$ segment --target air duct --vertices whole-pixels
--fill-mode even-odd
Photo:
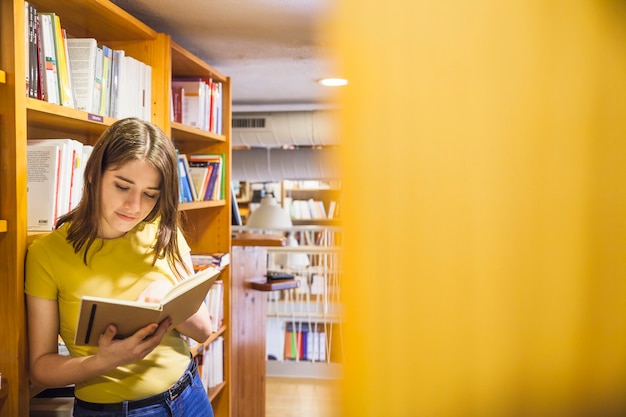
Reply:
[[[236,181],[263,182],[271,182],[285,180],[327,180],[340,179],[338,150],[334,148],[315,149],[311,148],[291,149],[267,149],[255,148],[256,149],[232,150],[232,179]]]
[[[232,117],[232,146],[261,147],[273,148],[292,145],[299,146],[333,146],[339,144],[337,130],[336,111],[330,110],[309,111],[271,112],[267,113],[235,113]]]

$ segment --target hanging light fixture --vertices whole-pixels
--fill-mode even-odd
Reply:
[[[293,225],[289,213],[280,206],[272,194],[267,194],[262,199],[260,204],[250,215],[246,225],[247,229],[259,229],[263,230],[282,229],[290,229]]]

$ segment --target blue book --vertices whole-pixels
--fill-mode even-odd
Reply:
[[[180,202],[183,203],[194,202],[194,196],[191,189],[191,185],[189,181],[189,177],[186,166],[185,161],[185,155],[178,155],[178,161],[180,189]]]

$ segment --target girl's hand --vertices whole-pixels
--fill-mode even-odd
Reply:
[[[137,299],[137,301],[158,303],[173,286],[173,284],[165,280],[161,279],[153,282],[146,287],[140,294]]]
[[[158,324],[154,323],[150,324],[139,330],[134,334],[124,339],[116,339],[117,330],[114,325],[108,326],[106,332],[100,336],[99,343],[99,349],[96,355],[107,367],[114,368],[118,366],[127,364],[142,359],[158,346],[170,328],[172,323],[169,317]]]

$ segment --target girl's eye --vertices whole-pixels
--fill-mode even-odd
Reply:
[[[128,187],[126,187],[119,184],[115,184],[116,188],[120,189],[118,190],[126,191],[130,188]]]
[[[157,194],[145,193],[143,194],[150,199],[156,199],[158,195]]]

